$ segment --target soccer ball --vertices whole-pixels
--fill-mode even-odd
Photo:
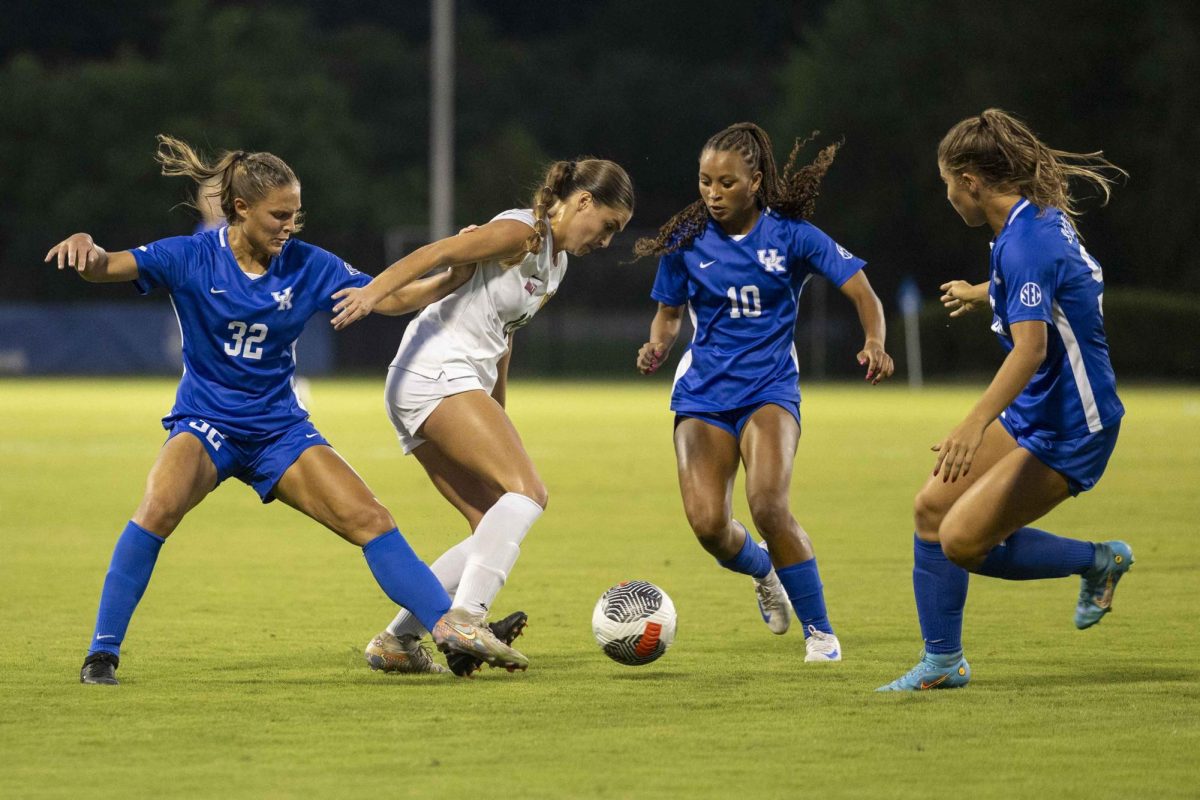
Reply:
[[[662,656],[673,641],[676,633],[676,611],[671,599],[660,588],[646,581],[636,580],[620,583],[604,592],[594,608],[592,623],[594,636],[606,655],[619,663],[632,666],[650,663]]]

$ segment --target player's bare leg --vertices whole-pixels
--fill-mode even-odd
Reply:
[[[117,543],[102,592],[96,627],[89,652],[79,674],[81,683],[116,685],[115,672],[119,664],[119,650],[132,615],[148,583],[162,543],[176,528],[185,515],[216,487],[218,471],[200,441],[193,435],[181,433],[169,439],[161,449],[148,475],[144,495],[135,513]]]
[[[732,519],[732,494],[739,461],[737,440],[726,431],[695,418],[684,418],[676,428],[674,437],[679,485],[688,522],[701,546],[718,561],[727,561],[736,557],[744,542],[744,528]]]
[[[362,547],[376,579],[394,601],[414,612],[431,631],[439,648],[448,653],[459,652],[467,653],[493,664],[513,668],[524,668],[529,663],[524,656],[498,640],[491,631],[445,609],[448,604],[444,589],[426,566],[419,561],[395,528],[394,520],[354,470],[331,448],[322,445],[308,448],[284,474],[274,491],[276,497],[329,528],[346,540]],[[389,550],[373,559],[372,548],[377,548],[382,541]]]

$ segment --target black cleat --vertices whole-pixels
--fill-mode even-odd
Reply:
[[[527,624],[528,617],[525,612],[517,611],[500,620],[488,623],[488,626],[496,637],[507,645],[511,645],[516,638],[521,635]],[[470,676],[475,672],[482,668],[484,661],[463,653],[451,653],[446,656],[447,664],[453,673],[460,677]]]
[[[88,684],[119,685],[119,681],[115,678],[115,671],[119,664],[119,657],[106,652],[97,652],[87,656],[81,669],[80,676],[80,683]]]

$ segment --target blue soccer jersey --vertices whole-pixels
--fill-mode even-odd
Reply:
[[[364,286],[371,280],[336,256],[306,242],[290,239],[262,277],[252,277],[239,267],[228,243],[226,227],[190,236],[168,238],[132,250],[140,274],[134,285],[143,293],[159,287],[169,290],[182,333],[184,370],[172,410],[162,421],[167,429],[180,418],[197,417],[214,424],[223,434],[243,438],[260,438],[306,419],[308,414],[294,391],[295,344],[306,322],[317,310],[332,311],[332,294],[343,288]]]
[[[736,240],[711,219],[690,247],[661,257],[651,297],[666,306],[688,305],[694,329],[694,336],[677,369],[670,408],[677,411],[722,411],[768,401],[800,402],[794,334],[800,292],[813,274],[821,275],[840,287],[866,264],[808,222],[786,218],[767,208],[749,233]]]
[[[1055,207],[1041,210],[1024,198],[1011,211],[1002,230],[992,243],[989,297],[994,314],[992,327],[1006,350],[1012,350],[1011,324],[1033,320],[1044,322],[1048,328],[1047,356],[1027,386],[1004,413],[1005,419],[1021,434],[1037,433],[1058,438],[1069,438],[1098,432],[1115,424],[1123,415],[1103,326],[1103,277],[1100,265],[1087,253],[1068,217]]]

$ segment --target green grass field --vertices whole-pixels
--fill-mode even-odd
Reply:
[[[1097,490],[1054,511],[1043,526],[1062,535],[1130,540],[1138,563],[1118,590],[1114,613],[1086,633],[1071,625],[1078,580],[1010,583],[973,578],[965,634],[975,679],[966,690],[897,697],[871,691],[910,667],[921,649],[911,590],[911,497],[933,462],[927,447],[956,423],[981,387],[908,391],[902,387],[817,386],[806,389],[805,426],[793,489],[793,509],[816,543],[831,612],[847,657],[840,665],[804,665],[801,633],[773,638],[758,619],[749,579],[718,569],[694,542],[684,519],[675,481],[666,381],[610,384],[516,383],[510,409],[552,498],[496,608],[528,610],[532,624],[518,645],[533,661],[525,674],[486,670],[475,680],[380,675],[365,668],[360,649],[394,614],[357,550],[279,503],[264,508],[241,483],[228,482],[195,511],[166,545],[126,641],[118,688],[84,687],[76,682],[113,541],[134,509],[163,433],[156,423],[174,396],[172,381],[5,381],[0,397],[0,798],[65,797],[91,792],[126,797],[537,797],[541,798],[874,797],[1200,797],[1200,553],[1195,542],[1200,503],[1200,390],[1125,388],[1128,417],[1108,473]],[[391,509],[418,553],[430,560],[465,533],[461,520],[437,495],[414,460],[403,458],[382,410],[382,381],[314,382],[313,419]],[[660,662],[633,669],[608,662],[591,640],[592,603],[607,586],[628,577],[651,580],[669,592],[679,611],[679,638]]]

